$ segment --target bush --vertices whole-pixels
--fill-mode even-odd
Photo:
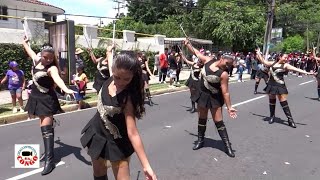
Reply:
[[[0,75],[1,79],[4,77],[6,73],[9,68],[8,64],[10,63],[8,62],[15,60],[19,64],[19,68],[24,71],[27,80],[31,79],[31,71],[32,63],[31,58],[29,58],[22,45],[18,44],[14,44],[0,43]],[[81,55],[81,59],[84,61],[86,68],[85,70],[88,77],[90,81],[93,81],[96,70],[96,64],[93,63],[89,55],[88,51],[85,50],[85,48],[81,47],[84,51]],[[104,48],[94,48],[93,51],[95,55],[97,58],[101,57],[105,57],[105,53],[106,49]],[[155,53],[153,52],[146,52],[146,53],[150,60],[149,61],[149,67],[151,71],[153,70],[154,62],[154,57]],[[36,53],[40,51],[40,46],[32,46],[32,48]]]

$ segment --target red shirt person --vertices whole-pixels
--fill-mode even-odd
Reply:
[[[168,66],[168,48],[165,48],[165,49],[164,53],[161,54],[159,58],[160,68],[159,82],[164,83],[165,83],[165,79],[167,74]]]

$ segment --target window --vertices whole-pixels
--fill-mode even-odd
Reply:
[[[50,14],[44,13],[43,14],[43,19],[45,19],[45,21],[52,21],[52,16]],[[45,29],[49,29],[50,24],[49,23],[45,23]]]
[[[0,15],[6,15],[7,17],[8,13],[8,8],[5,6],[0,6]],[[7,19],[9,18],[5,17],[0,16],[0,20],[9,20]]]

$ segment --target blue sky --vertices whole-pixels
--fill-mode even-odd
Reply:
[[[116,6],[116,3],[111,0],[39,0],[61,8],[65,10],[66,14],[74,14],[85,15],[96,16],[111,17],[115,17],[116,11],[112,8]],[[93,18],[87,18],[70,16],[69,19],[73,19],[77,25],[79,23],[84,24],[88,24],[95,25],[99,23],[99,19]],[[101,19],[105,23],[111,22],[113,20]],[[58,19],[58,20],[64,18],[64,16],[59,18]]]

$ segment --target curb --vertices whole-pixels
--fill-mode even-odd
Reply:
[[[28,119],[28,115],[27,112],[25,112],[23,113],[0,116],[0,125],[3,124],[8,124],[24,120]],[[157,95],[174,92],[185,90],[189,89],[188,88],[187,86],[182,85],[182,86],[174,88],[169,88],[156,90],[151,92],[151,94],[152,96]],[[61,107],[65,112],[69,112],[77,110],[77,104],[73,104],[71,105],[66,105]],[[86,104],[87,108],[94,107],[97,105],[97,101],[92,101],[90,102],[86,102]],[[229,83],[233,82],[237,82],[237,80],[231,80],[233,81],[229,81]],[[247,80],[251,78],[249,77],[248,78],[244,78],[242,79]]]
[[[0,124],[8,124],[24,120],[28,119],[28,115],[27,112],[23,112],[25,113],[21,113],[12,115],[13,114],[8,115],[0,116]],[[151,94],[152,96],[167,93],[174,92],[188,89],[188,87],[184,86],[180,86],[182,87],[172,88],[163,89],[152,91]],[[71,105],[66,105],[61,107],[65,112],[69,112],[77,110],[77,104],[73,104]],[[86,102],[86,104],[87,108],[94,107],[96,107],[97,103],[97,101],[89,101],[91,102]]]

